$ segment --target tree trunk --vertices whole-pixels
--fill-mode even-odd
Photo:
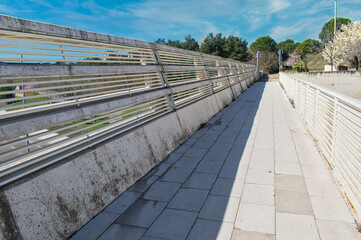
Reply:
[[[357,56],[355,58],[356,66],[356,70],[359,70],[359,60]]]

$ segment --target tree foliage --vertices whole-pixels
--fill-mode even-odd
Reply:
[[[279,42],[276,46],[276,47],[278,50],[282,50],[282,57],[285,62],[288,58],[290,54],[292,54],[300,43],[298,42],[295,43],[294,40],[288,39],[287,40]]]
[[[306,39],[296,47],[295,52],[297,54],[301,55],[301,57],[305,56],[308,53],[318,53],[322,51],[323,47],[322,43],[317,40],[313,39]]]
[[[331,43],[334,37],[334,19],[329,20],[331,21],[326,22],[322,28],[322,29],[318,36],[321,41],[326,44],[327,43]],[[340,31],[343,25],[347,25],[352,22],[351,21],[349,18],[337,17],[336,27],[337,31]]]
[[[359,66],[359,62],[361,58],[361,22],[354,22],[356,23],[351,23],[342,27],[341,30],[337,32],[333,41],[333,42],[324,49],[323,54],[324,58],[332,65],[338,65],[347,61],[353,61],[356,65],[357,70]]]
[[[250,46],[250,49],[252,53],[256,53],[257,51],[264,52],[276,52],[276,48],[277,42],[276,44],[275,40],[268,36],[263,36],[265,37],[260,37],[253,42]]]
[[[160,38],[154,42],[167,45],[174,47],[195,51],[200,51],[204,53],[218,56],[226,58],[231,58],[237,60],[244,61],[248,61],[251,57],[248,52],[247,41],[241,38],[231,35],[227,37],[223,36],[219,33],[215,35],[213,33],[209,33],[204,39],[200,46],[195,39],[193,39],[189,34],[185,37],[184,42],[168,40],[167,43],[164,39]]]

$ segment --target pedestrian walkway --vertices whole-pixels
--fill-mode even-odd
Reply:
[[[308,240],[352,240],[361,239],[354,220],[354,216],[343,195],[334,181],[326,163],[321,157],[311,138],[301,123],[278,83],[268,83],[260,82],[255,84],[237,99],[208,122],[206,126],[194,134],[165,160],[124,193],[76,234],[71,239],[138,239],[147,240],[168,239],[175,240],[179,239],[264,240],[270,239],[285,240],[303,239]]]

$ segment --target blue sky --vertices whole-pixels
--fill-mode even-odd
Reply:
[[[302,41],[307,38],[317,38],[324,23],[332,18],[334,13],[334,0],[328,0],[244,0],[135,0],[21,0],[0,0],[0,13],[7,15],[81,29],[153,42],[160,37],[175,40],[183,40],[185,35],[190,34],[197,40],[202,40],[207,33],[211,32],[216,33],[220,32],[226,35],[233,35],[241,37],[251,43],[259,37],[269,35],[278,42],[290,38],[298,41]],[[361,0],[338,0],[338,16],[348,17],[353,21],[359,21],[361,17]]]

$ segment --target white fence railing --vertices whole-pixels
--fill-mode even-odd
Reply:
[[[280,75],[280,82],[291,101],[292,101],[297,112],[307,127],[310,133],[315,139],[320,149],[332,168],[335,175],[342,185],[344,190],[355,209],[360,215],[361,211],[361,102],[338,93],[299,79],[294,75],[288,75],[282,72]]]
[[[0,185],[5,184],[100,142],[182,107],[238,84],[238,89],[245,89],[253,82],[256,72],[255,66],[232,60],[151,43],[88,32],[41,23],[23,20],[18,24],[19,19],[0,15],[0,108]]]

